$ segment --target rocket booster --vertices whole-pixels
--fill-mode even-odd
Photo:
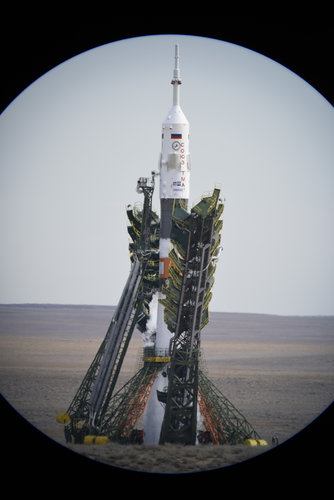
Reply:
[[[168,277],[170,261],[168,256],[171,246],[170,237],[173,207],[182,200],[184,205],[187,206],[190,188],[190,164],[189,141],[189,123],[180,106],[180,88],[181,84],[179,62],[179,46],[175,45],[175,64],[171,83],[173,87],[173,105],[162,125],[162,145],[160,159],[160,201],[161,205],[159,254],[160,254],[160,295],[162,299],[161,286]],[[171,335],[164,321],[164,307],[159,302],[156,341],[156,351],[168,351]]]

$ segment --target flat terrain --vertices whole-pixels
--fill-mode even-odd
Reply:
[[[223,393],[248,419],[259,434],[271,444],[272,435],[276,435],[281,443],[308,425],[333,401],[334,389],[334,317],[290,317],[250,314],[224,313],[211,313],[209,325],[202,332],[202,347],[203,367],[211,379]],[[8,305],[0,305],[0,389],[3,396],[23,417],[48,436],[65,445],[62,426],[56,423],[55,417],[58,412],[66,411],[106,332],[112,316],[113,308],[101,306]],[[164,461],[160,457],[162,450],[158,447],[120,446],[109,444],[99,447],[71,446],[75,451],[122,467],[159,472],[180,472],[206,469],[240,461],[261,451],[242,446],[232,447],[174,447],[166,447]],[[141,362],[141,335],[136,331],[131,341],[119,381],[120,386],[137,371]]]

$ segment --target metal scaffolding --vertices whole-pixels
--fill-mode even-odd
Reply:
[[[214,444],[236,444],[243,443],[248,439],[259,439],[260,437],[251,425],[237,408],[232,404],[203,372],[199,369],[199,390],[198,399],[200,411],[203,417],[203,424],[205,428],[205,432],[198,433],[199,442],[211,442]]]
[[[128,382],[115,393],[116,383],[135,327],[145,333],[150,315],[150,304],[153,295],[159,288],[159,248],[160,226],[159,218],[152,208],[154,181],[153,179],[140,178],[136,189],[145,196],[142,208],[128,206],[127,211],[129,222],[128,231],[132,239],[129,245],[131,264],[129,276],[105,337],[66,413],[57,415],[57,420],[65,424],[65,436],[67,441],[76,443],[95,442],[95,437],[125,443],[142,443],[144,439],[144,430],[140,424],[158,374],[163,369],[169,385],[162,391],[157,391],[157,398],[164,408],[164,415],[160,435],[160,445],[169,442],[187,444],[205,443],[222,444],[236,444],[250,440],[261,442],[257,433],[246,419],[199,368],[201,332],[209,320],[208,308],[211,297],[217,260],[221,250],[221,234],[224,205],[220,198],[220,189],[214,189],[211,195],[206,196],[188,212],[182,203],[175,203],[173,212],[171,234],[172,247],[169,256],[171,263],[169,273],[162,290],[164,298],[159,299],[164,306],[164,320],[173,335],[169,350],[159,353],[154,346],[145,348],[142,367]],[[201,414],[203,430],[199,428],[197,420],[198,410]]]
[[[133,241],[130,245],[131,269],[121,297],[105,337],[66,413],[63,418],[66,424],[64,432],[66,440],[71,442],[82,443],[87,435],[100,434],[105,426],[105,420],[110,418],[113,394],[128,346],[135,327],[144,328],[149,314],[148,308],[156,282],[155,276],[158,271],[158,261],[155,257],[157,252],[159,237],[159,219],[152,210],[152,197],[154,189],[154,176],[152,179],[140,178],[137,184],[137,191],[144,194],[143,210],[134,212],[128,208],[128,216],[131,224],[129,233],[133,235]]]
[[[222,213],[223,204],[219,198],[220,191],[216,188],[211,196],[203,198],[200,203],[193,207],[190,213],[180,208],[175,209],[173,215],[171,237],[173,247],[170,253],[170,257],[174,266],[167,284],[164,290],[165,296],[161,301],[165,307],[165,320],[174,335],[171,348],[171,364],[169,372],[167,398],[165,412],[160,438],[160,444],[167,442],[176,442],[186,444],[195,444],[197,435],[198,366],[200,347],[200,331],[208,323],[208,305],[211,298],[211,289],[213,284],[214,260],[218,251],[219,233],[221,226],[219,218]]]

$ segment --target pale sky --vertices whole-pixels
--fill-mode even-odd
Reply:
[[[161,125],[172,103],[171,82],[175,42],[180,44],[181,106],[190,123],[191,181],[190,202],[195,203],[218,183],[226,200],[222,237],[223,249],[217,268],[210,310],[215,311],[310,315],[334,315],[333,202],[334,112],[329,102],[301,78],[274,61],[248,49],[229,43],[201,37],[174,35],[161,35],[135,38],[107,44],[83,53],[54,68],[32,84],[15,99],[1,116],[0,225],[1,234],[0,281],[0,303],[117,304],[130,269],[127,227],[126,206],[143,200],[135,191],[137,179],[157,169],[161,143]],[[159,211],[158,182],[153,205]]]

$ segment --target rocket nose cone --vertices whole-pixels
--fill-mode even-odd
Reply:
[[[187,119],[180,106],[173,106],[170,110],[166,118],[163,123],[170,124],[186,124],[188,125],[189,123]]]

